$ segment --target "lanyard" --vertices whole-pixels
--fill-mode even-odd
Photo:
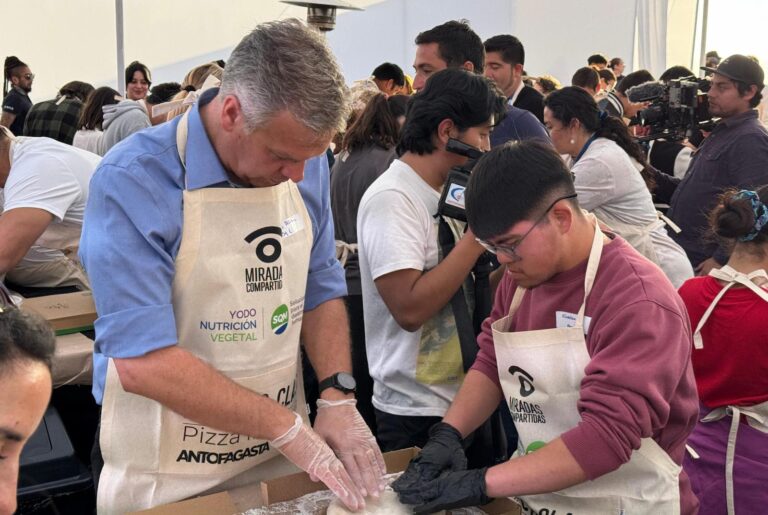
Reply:
[[[595,132],[587,141],[580,151],[578,155],[576,157],[574,161],[574,163],[579,161],[579,160],[587,150],[593,141],[596,139],[597,135]]]

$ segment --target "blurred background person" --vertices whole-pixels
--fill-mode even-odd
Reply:
[[[362,196],[368,188],[390,165],[396,157],[395,151],[401,128],[405,120],[405,113],[408,97],[401,95],[387,96],[381,93],[374,96],[354,123],[347,130],[341,145],[342,149],[331,171],[331,206],[333,214],[337,254],[345,269],[348,294],[345,300],[349,316],[351,338],[353,375],[357,385],[358,409],[375,436],[376,432],[375,414],[371,400],[373,395],[373,382],[369,373],[365,342],[362,294],[357,251],[357,213]]]
[[[93,153],[98,153],[98,142],[102,136],[102,126],[104,117],[103,110],[103,106],[116,104],[122,100],[122,98],[117,91],[110,87],[104,86],[93,91],[88,97],[82,109],[80,118],[78,124],[79,130],[76,132],[72,142],[73,146],[89,151]]]
[[[150,116],[162,116],[164,112],[167,112],[166,120],[170,120],[186,112],[197,99],[204,89],[204,86],[209,87],[218,87],[223,76],[224,70],[217,62],[209,62],[195,67],[186,74],[181,84],[181,90],[174,95],[170,100],[171,104],[163,107],[166,109],[154,109]]]
[[[27,115],[24,127],[24,136],[39,137],[48,137],[66,144],[72,144],[74,136],[78,129],[78,125],[82,108],[88,96],[95,89],[91,84],[79,81],[71,81],[64,85],[53,99],[34,104]]]
[[[395,95],[400,93],[405,85],[405,75],[400,67],[393,63],[385,62],[375,68],[372,73],[372,77],[378,88],[386,95]]]
[[[598,72],[600,79],[600,94],[605,95],[614,89],[616,82],[616,78],[614,74],[609,68],[598,70]]]
[[[29,67],[15,56],[10,56],[5,59],[4,68],[3,102],[2,113],[0,117],[0,124],[10,129],[13,134],[18,136],[22,135],[26,116],[33,104],[28,95],[32,90],[34,76]]]
[[[524,75],[525,53],[523,43],[513,35],[497,35],[488,39],[483,43],[485,51],[485,69],[484,73],[487,77],[491,78],[507,97],[509,105],[531,112],[543,124],[543,96],[532,87],[524,82]]]
[[[608,60],[604,55],[600,54],[594,54],[589,56],[587,61],[588,61],[587,65],[592,68],[596,70],[602,70],[607,68],[608,64]]]
[[[600,77],[597,71],[591,67],[582,67],[575,72],[571,80],[571,86],[579,87],[588,93],[594,98],[600,90]]]
[[[147,66],[137,61],[132,61],[125,70],[126,98],[130,100],[142,100],[147,96],[151,83],[151,75]]]
[[[731,190],[724,194],[709,217],[711,231],[733,250],[726,265],[704,277],[697,277],[685,282],[679,292],[686,305],[692,326],[695,330],[692,360],[701,406],[699,421],[687,441],[693,452],[685,456],[683,466],[700,501],[701,514],[744,514],[761,513],[768,504],[768,491],[765,487],[768,469],[768,348],[765,341],[768,330],[768,198],[768,185],[755,190]]]
[[[613,57],[610,61],[608,66],[613,72],[616,77],[617,83],[621,81],[624,77],[625,64],[622,58],[618,57]]]
[[[601,111],[605,111],[608,115],[617,117],[623,120],[626,118],[631,119],[635,117],[638,111],[644,107],[645,103],[635,103],[630,101],[626,93],[632,87],[654,80],[653,76],[646,70],[639,70],[629,74],[616,84],[614,90],[610,92],[598,102],[598,106]]]
[[[545,101],[545,120],[556,150],[573,158],[572,170],[580,206],[593,213],[643,255],[659,266],[675,287],[679,287],[685,280],[693,276],[693,270],[683,250],[670,238],[656,212],[648,185],[652,176],[642,150],[631,136],[626,126],[617,118],[601,113],[592,97],[581,88],[567,87],[549,95]]]
[[[150,89],[150,94],[142,101],[145,108],[150,119],[150,123],[154,126],[167,121],[167,113],[163,112],[156,114],[153,109],[159,105],[172,101],[173,97],[181,92],[181,84],[174,82],[167,82],[165,83],[157,84]]]
[[[558,79],[551,75],[543,75],[535,79],[533,87],[538,91],[544,96],[546,96],[552,92],[561,88],[563,86]]]

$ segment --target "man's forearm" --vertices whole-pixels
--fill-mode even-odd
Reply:
[[[338,372],[352,372],[349,327],[345,304],[341,299],[332,299],[318,305],[315,309],[304,312],[301,335],[305,350],[319,380],[322,380]],[[352,394],[346,394],[330,387],[322,393],[321,398],[329,399],[353,398]]]
[[[443,420],[455,428],[465,437],[486,421],[498,406],[503,396],[497,385],[484,374],[476,370],[469,370],[457,394],[447,412]]]
[[[224,431],[266,439],[273,439],[288,430],[296,420],[291,411],[272,400],[237,384],[189,352],[177,346],[173,346],[154,351],[142,357],[115,359],[115,363],[121,383],[126,391],[152,399],[192,421]]]
[[[487,495],[491,497],[505,497],[553,492],[581,483],[587,480],[586,474],[570,452],[561,438],[557,438],[541,448],[529,454],[513,459],[489,469],[486,474],[486,487]]]

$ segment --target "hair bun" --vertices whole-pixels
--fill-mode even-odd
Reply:
[[[750,201],[744,198],[735,198],[732,193],[724,198],[721,205],[716,210],[714,220],[714,230],[717,235],[724,238],[733,239],[739,238],[748,235],[753,229],[755,225],[755,214],[751,206]]]

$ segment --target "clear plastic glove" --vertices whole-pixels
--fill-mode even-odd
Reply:
[[[356,401],[352,399],[336,401],[328,401],[321,399],[316,402],[318,410],[314,426],[315,431],[323,437],[344,464],[345,468],[364,497],[370,495],[376,499],[386,486],[383,477],[386,472],[386,466],[380,450],[372,433],[356,408]]]
[[[271,441],[272,445],[297,466],[308,473],[313,481],[321,480],[348,508],[355,511],[364,507],[365,503],[363,497],[358,490],[342,464],[330,448],[312,429],[305,425],[299,415],[295,414],[296,419],[294,424],[287,432]]]

